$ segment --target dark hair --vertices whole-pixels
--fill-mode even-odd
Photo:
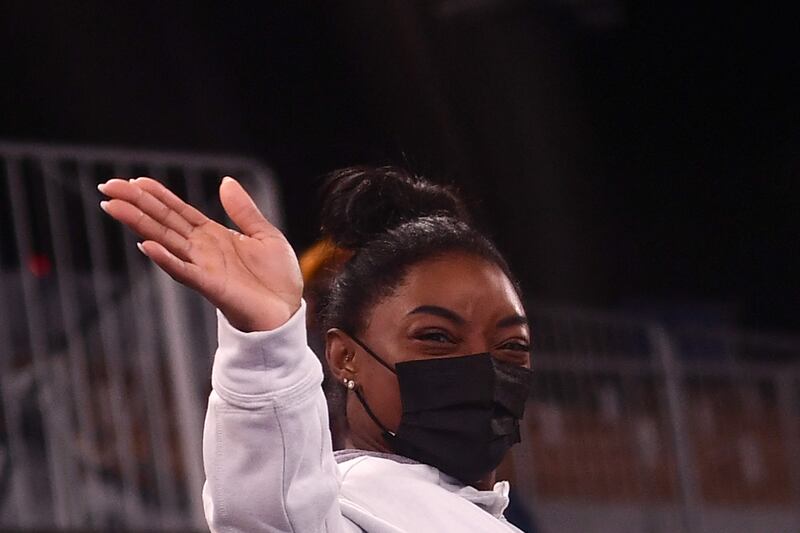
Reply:
[[[367,315],[374,305],[393,292],[402,281],[410,267],[422,261],[450,252],[462,252],[480,257],[498,266],[507,275],[519,292],[519,287],[505,260],[488,238],[470,226],[466,206],[453,189],[427,181],[396,167],[353,167],[338,171],[331,175],[325,187],[321,219],[323,234],[338,246],[352,250],[354,254],[345,264],[321,303],[321,322],[325,330],[336,327],[353,334],[361,333]]]

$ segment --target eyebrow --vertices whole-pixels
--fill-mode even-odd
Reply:
[[[432,305],[424,305],[416,308],[408,313],[408,315],[417,314],[428,314],[440,317],[448,320],[456,324],[461,325],[465,324],[466,320],[455,312],[443,307]]]
[[[514,314],[509,316],[502,319],[497,322],[496,327],[501,328],[505,328],[515,326],[525,326],[529,324],[527,317],[518,314]]]
[[[408,315],[417,314],[427,314],[440,317],[448,320],[456,324],[461,325],[465,324],[466,320],[454,311],[440,306],[432,305],[424,305],[416,308],[409,312]],[[504,328],[522,325],[528,325],[528,319],[524,315],[514,314],[501,319],[496,323],[496,327],[500,328]]]

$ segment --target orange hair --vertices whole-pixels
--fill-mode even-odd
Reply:
[[[302,254],[299,259],[300,268],[305,285],[313,285],[322,277],[328,276],[333,273],[339,270],[344,263],[352,256],[352,252],[343,248],[339,247],[327,238],[322,238],[315,243]]]

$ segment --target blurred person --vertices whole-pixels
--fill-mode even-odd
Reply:
[[[113,179],[98,187],[110,200],[100,202],[104,211],[145,238],[138,248],[175,279],[198,291],[217,307],[219,345],[214,361],[203,443],[206,478],[203,494],[207,520],[213,531],[381,532],[518,531],[502,514],[508,504],[509,482],[496,482],[496,467],[519,437],[519,424],[530,389],[530,335],[519,289],[503,257],[487,238],[470,226],[462,202],[452,191],[392,168],[351,168],[335,174],[327,185],[322,214],[323,235],[337,246],[351,252],[321,303],[321,315],[328,371],[344,392],[342,404],[330,406],[347,418],[346,449],[333,453],[328,425],[328,407],[321,390],[322,366],[307,345],[302,277],[296,256],[283,235],[265,219],[243,188],[231,177],[220,184],[221,205],[240,231],[230,230],[213,221],[151,178]]]

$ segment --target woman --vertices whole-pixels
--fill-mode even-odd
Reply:
[[[103,210],[144,237],[140,250],[178,281],[196,289],[218,308],[219,338],[203,441],[206,477],[203,502],[212,531],[372,532],[520,531],[506,521],[502,513],[508,502],[508,482],[495,483],[495,468],[519,437],[519,426],[530,382],[530,337],[520,295],[504,260],[490,242],[466,223],[463,206],[451,191],[388,168],[354,168],[334,174],[327,189],[322,214],[323,233],[337,245],[354,252],[334,282],[322,311],[329,371],[346,392],[347,450],[332,453],[320,363],[307,347],[301,277],[295,254],[282,234],[264,218],[242,187],[232,178],[224,178],[220,187],[221,204],[241,233],[217,224],[152,179],[110,180],[98,188],[112,199],[100,203]]]

